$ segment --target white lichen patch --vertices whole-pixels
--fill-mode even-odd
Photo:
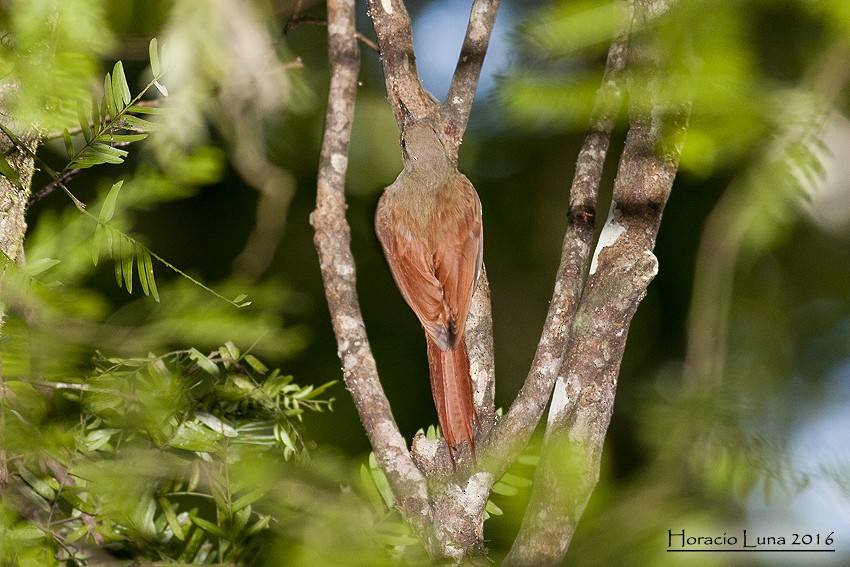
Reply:
[[[547,424],[550,425],[562,415],[566,410],[569,404],[569,399],[566,382],[564,379],[560,378],[555,383]]]
[[[383,8],[387,14],[391,14],[393,13],[393,9],[391,0],[381,0],[381,4]]]
[[[345,173],[347,166],[348,159],[346,155],[337,153],[332,154],[330,159],[332,168],[339,174]]]
[[[342,370],[345,375],[349,374],[357,364],[357,357],[353,354],[346,354],[343,358],[343,366]]]
[[[346,27],[347,25],[345,21],[335,19],[331,18],[328,24],[328,31],[329,35],[342,35],[346,33]]]
[[[592,259],[590,270],[591,275],[595,273],[598,266],[598,257],[602,250],[615,244],[621,235],[625,232],[625,228],[618,222],[619,212],[616,208],[615,204],[612,202],[609,213],[598,240]]]
[[[469,36],[471,40],[476,42],[484,40],[486,38],[489,31],[487,27],[480,16],[476,18],[470,18],[470,23]]]
[[[339,328],[343,331],[347,333],[353,332],[357,330],[359,326],[358,320],[350,316],[346,315],[338,315],[338,322]]]
[[[353,266],[343,263],[341,263],[336,266],[336,271],[339,276],[343,277],[347,277],[351,276],[354,272]]]
[[[657,258],[651,250],[644,251],[644,256],[650,259],[650,263],[651,261],[653,266],[652,271],[647,274],[648,279],[654,278],[658,273],[659,268],[659,264]]]

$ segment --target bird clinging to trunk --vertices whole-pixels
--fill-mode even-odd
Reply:
[[[379,202],[376,215],[376,231],[399,289],[425,329],[432,392],[441,429],[449,447],[452,461],[460,444],[464,441],[474,451],[474,430],[476,422],[469,362],[464,331],[472,297],[482,265],[482,216],[480,200],[470,181],[457,170],[456,160],[449,157],[430,118],[406,121],[401,138],[404,168],[393,184],[386,188]]]

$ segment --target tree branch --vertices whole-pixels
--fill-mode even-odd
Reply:
[[[475,0],[472,7],[468,26],[447,98],[441,111],[445,129],[446,138],[453,146],[453,151],[456,153],[466,129],[475,93],[499,7],[499,0]]]
[[[657,260],[652,253],[664,208],[676,174],[680,149],[676,143],[685,131],[688,107],[663,107],[659,101],[663,86],[649,47],[641,43],[630,48],[629,68],[640,71],[630,80],[631,124],[615,182],[611,211],[599,238],[581,304],[572,326],[569,353],[555,386],[541,458],[528,508],[518,536],[506,561],[506,565],[526,565],[530,560],[539,565],[559,565],[566,551],[579,520],[598,480],[603,443],[612,414],[618,374],[631,319],[657,271]],[[650,16],[665,8],[667,4],[649,0],[637,0],[635,4],[635,25],[643,26]]]
[[[376,365],[370,349],[356,293],[355,265],[350,246],[350,228],[345,218],[346,205],[344,187],[359,65],[359,53],[354,32],[354,0],[329,0],[327,4],[329,20],[329,55],[331,70],[330,88],[317,182],[317,206],[311,217],[326,296],[337,341],[346,386],[351,394],[378,461],[384,470],[402,511],[417,531],[426,533],[430,514],[424,477],[413,462],[392,415],[390,407],[379,381]]]
[[[470,372],[473,384],[474,402],[477,415],[479,419],[479,437],[486,437],[495,418],[495,406],[494,402],[495,386],[495,375],[493,337],[493,326],[490,297],[490,291],[485,268],[482,264],[482,270],[477,288],[473,296],[467,321],[465,335],[467,340],[470,363]]]
[[[437,102],[422,88],[416,67],[410,18],[402,0],[369,0],[369,10],[378,41],[384,73],[387,94],[400,131],[404,125],[405,109],[415,120],[433,114],[438,106]]]
[[[617,114],[622,103],[621,75],[626,65],[627,45],[627,32],[622,32],[609,49],[602,85],[599,89],[589,128],[578,156],[570,194],[568,225],[563,244],[561,260],[545,325],[528,375],[525,382],[506,415],[498,422],[487,449],[494,455],[492,463],[498,477],[513,462],[528,442],[538,423],[549,400],[553,385],[567,350],[569,334],[582,291],[594,234],[597,198],[611,134]]]

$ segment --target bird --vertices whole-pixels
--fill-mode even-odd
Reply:
[[[384,190],[376,209],[375,228],[394,279],[403,297],[418,318],[425,332],[432,393],[441,430],[448,445],[452,465],[462,443],[467,443],[474,457],[474,434],[477,421],[473,398],[468,351],[464,333],[473,294],[481,271],[483,254],[482,209],[478,194],[467,177],[458,171],[455,159],[451,159],[441,140],[434,120],[421,119],[404,122],[401,139],[404,168],[393,183]]]

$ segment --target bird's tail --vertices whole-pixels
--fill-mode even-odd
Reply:
[[[474,425],[477,420],[474,408],[469,360],[465,338],[461,335],[455,349],[442,351],[428,335],[427,340],[427,348],[432,392],[442,432],[449,446],[453,461],[456,447],[463,441],[467,442],[470,448],[474,452]]]

